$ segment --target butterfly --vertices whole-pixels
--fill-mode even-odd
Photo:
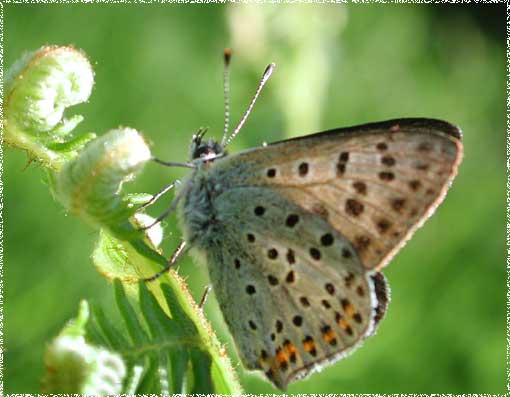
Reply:
[[[262,371],[277,388],[285,389],[288,384],[340,359],[350,353],[375,331],[386,310],[389,298],[389,286],[381,270],[442,201],[462,159],[461,130],[445,121],[422,118],[405,118],[336,129],[282,141],[228,155],[224,148],[238,132],[253,107],[255,100],[275,67],[272,63],[266,70],[248,110],[236,129],[228,139],[228,99],[226,99],[225,135],[221,143],[204,139],[205,130],[201,130],[193,137],[190,162],[183,165],[193,169],[182,182],[171,206],[155,223],[177,208],[184,239],[169,265],[173,264],[178,255],[188,250],[208,267],[211,285],[245,368]],[[228,66],[231,53],[225,50],[225,92],[228,92]]]

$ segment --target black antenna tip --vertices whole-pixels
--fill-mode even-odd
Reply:
[[[263,74],[263,79],[268,79],[272,73],[277,64],[273,63],[270,63],[266,68]]]
[[[231,49],[229,48],[225,48],[224,51],[224,60],[226,65],[228,65],[230,63],[231,55]]]

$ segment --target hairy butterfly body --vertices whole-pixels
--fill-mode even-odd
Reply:
[[[454,126],[441,120],[414,118],[393,120],[334,130],[279,142],[231,155],[226,154],[225,147],[239,131],[275,65],[269,65],[246,114],[228,140],[228,94],[226,98],[225,134],[221,143],[203,140],[204,130],[194,136],[191,148],[191,162],[184,165],[194,169],[183,182],[173,204],[157,221],[161,220],[177,205],[184,240],[169,264],[170,267],[184,247],[206,264],[216,297],[245,367],[262,371],[277,388],[285,389],[289,383],[343,357],[374,332],[386,309],[389,290],[381,269],[441,202],[457,171],[462,155],[461,132]],[[225,51],[225,60],[228,67],[230,52]],[[229,74],[226,66],[225,82]]]

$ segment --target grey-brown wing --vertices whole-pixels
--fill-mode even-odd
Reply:
[[[457,171],[462,155],[459,129],[445,122],[427,119],[402,119],[335,130],[280,142],[264,147],[250,150],[219,160],[214,166],[213,177],[221,182],[223,189],[245,186],[257,186],[271,189],[306,211],[320,216],[347,239],[356,249],[365,269],[380,269],[434,210],[442,200]]]
[[[340,358],[358,344],[373,328],[377,313],[378,301],[373,278],[366,273],[353,246],[344,236],[321,217],[307,211],[267,187],[239,187],[222,192],[213,200],[216,217],[214,229],[201,253],[206,259],[211,281],[225,320],[236,344],[242,361],[247,368],[262,370],[277,387],[284,389],[288,383]]]

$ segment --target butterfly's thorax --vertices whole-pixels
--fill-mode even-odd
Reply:
[[[207,244],[208,239],[215,234],[215,228],[222,227],[221,221],[214,205],[214,200],[224,189],[224,185],[216,176],[214,171],[215,165],[213,161],[202,163],[196,170],[185,179],[181,189],[184,194],[183,202],[179,210],[179,217],[184,237],[193,248],[200,248]]]

